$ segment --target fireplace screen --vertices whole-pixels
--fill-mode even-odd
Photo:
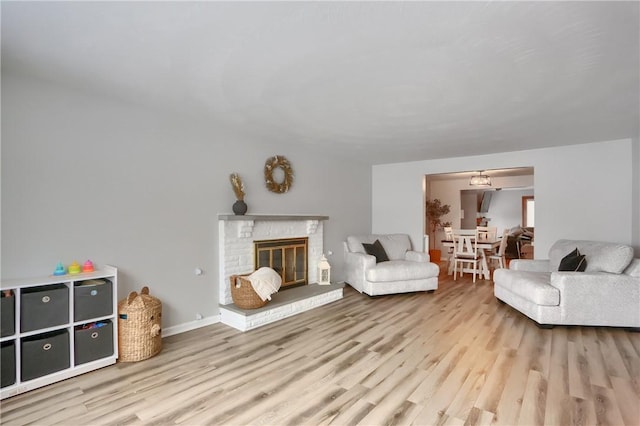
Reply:
[[[296,285],[307,284],[307,252],[308,238],[292,238],[286,239],[254,241],[254,247],[255,259],[254,264],[256,270],[261,267],[270,267],[279,273],[282,278],[282,287]]]

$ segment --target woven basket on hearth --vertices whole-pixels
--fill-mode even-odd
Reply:
[[[243,275],[230,275],[230,285],[232,298],[234,303],[238,308],[245,309],[256,309],[265,306],[268,302],[267,300],[263,301],[255,291],[250,281],[246,277],[251,274],[247,274]]]

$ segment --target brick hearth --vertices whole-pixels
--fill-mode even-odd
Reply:
[[[242,331],[246,331],[283,319],[338,300],[342,299],[344,284],[334,284],[327,286],[312,284],[291,289],[274,294],[268,304],[261,308],[249,310],[239,308],[232,304],[220,306],[221,316],[221,322]]]

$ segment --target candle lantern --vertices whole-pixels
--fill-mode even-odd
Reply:
[[[331,267],[324,254],[323,254],[318,264],[318,285],[327,285],[331,284],[330,281],[330,271]]]

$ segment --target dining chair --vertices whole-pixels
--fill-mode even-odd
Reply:
[[[490,266],[494,261],[498,261],[499,267],[505,269],[506,261],[505,255],[509,232],[509,229],[504,229],[503,233],[499,247],[496,253],[492,254],[488,256],[488,262]]]
[[[454,280],[456,280],[458,268],[460,264],[460,276],[462,276],[465,271],[473,273],[473,284],[476,280],[476,275],[481,272],[481,256],[477,247],[478,239],[478,229],[468,230],[457,229],[453,231],[454,268]]]
[[[445,239],[449,241],[453,239],[453,228],[449,226],[448,227],[444,227]]]
[[[477,226],[478,236],[481,241],[495,241],[497,237],[497,227],[481,226]],[[493,254],[493,250],[482,249],[486,258]]]
[[[496,239],[497,235],[497,227],[481,226],[477,226],[477,230],[479,235],[479,238],[484,241],[493,241]]]
[[[444,227],[445,241],[452,241],[453,239],[453,228],[449,226],[448,227]],[[447,250],[447,268],[449,268],[449,264],[450,265],[454,258],[453,253],[454,251],[452,247],[448,247]]]

